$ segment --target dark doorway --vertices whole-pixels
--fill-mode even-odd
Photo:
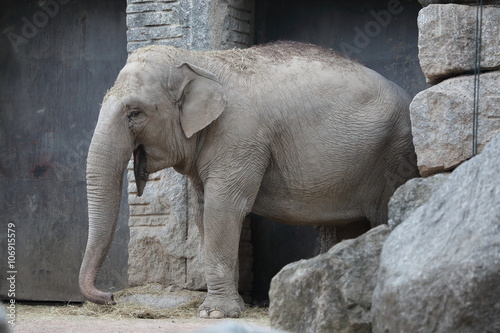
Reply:
[[[87,238],[87,210],[85,176],[86,155],[103,97],[127,59],[125,18],[126,0],[88,1],[59,0],[39,1],[8,1],[0,4],[0,133],[1,143],[0,178],[0,200],[2,207],[0,211],[0,281],[6,281],[7,271],[15,271],[15,298],[20,300],[55,301],[81,301],[78,285],[78,273]],[[127,285],[128,208],[125,197],[113,245],[98,279],[98,285],[104,289],[112,287],[120,289]],[[7,227],[10,223],[15,231],[15,251],[14,266],[8,268],[8,258],[4,254],[7,247]],[[5,283],[1,282],[0,298],[12,298],[7,292]]]

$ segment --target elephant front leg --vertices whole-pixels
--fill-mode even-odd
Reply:
[[[244,308],[244,303],[238,292],[238,252],[241,229],[245,213],[245,209],[224,200],[215,202],[212,200],[205,199],[204,220],[205,272],[207,283],[208,293],[204,302],[199,308],[199,316],[203,318],[211,318],[216,319],[228,317],[235,318],[239,317]],[[227,204],[222,208],[221,204]]]

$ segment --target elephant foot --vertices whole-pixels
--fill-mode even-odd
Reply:
[[[199,308],[199,317],[202,318],[212,319],[233,318],[239,318],[243,310],[244,312],[245,307],[244,303],[240,295],[236,295],[225,297],[215,296],[208,294],[204,302]]]

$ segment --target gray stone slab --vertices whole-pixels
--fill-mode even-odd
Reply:
[[[446,80],[416,95],[410,106],[413,139],[418,161],[418,166],[422,176],[427,176],[439,172],[451,170],[472,156],[474,88],[474,75],[467,75]],[[478,151],[481,152],[485,145],[494,138],[496,134],[500,133],[500,71],[481,74],[480,79],[478,133]]]
[[[397,189],[391,198],[388,205],[389,210],[388,213],[389,218],[388,221],[389,226],[393,229],[405,220],[419,207],[426,203],[432,195],[444,182],[448,178],[449,174],[439,174],[425,178],[415,178],[408,181]]]
[[[476,50],[476,20],[477,8],[473,6],[448,4],[446,5],[429,5],[419,12],[418,19],[419,37],[418,41],[420,65],[428,82],[435,83],[450,77],[465,73],[471,73],[475,70]],[[481,46],[481,60],[480,67],[482,71],[500,68],[500,38],[499,33],[500,7],[492,6],[483,6]]]

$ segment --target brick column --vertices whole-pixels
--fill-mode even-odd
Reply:
[[[130,216],[129,222],[130,230],[129,257],[129,285],[134,286],[155,282],[190,289],[203,289],[205,285],[203,259],[200,254],[201,244],[195,220],[202,217],[194,216],[196,202],[190,197],[190,186],[186,178],[169,169],[152,174],[142,197],[136,197],[136,188],[131,165],[128,172]],[[154,44],[164,44],[197,51],[251,46],[253,40],[253,18],[254,0],[214,0],[143,1],[127,0],[127,48],[129,53],[141,47]],[[242,276],[251,277],[251,246],[247,228],[245,232],[244,242],[240,245],[241,251],[247,258],[240,258]],[[245,289],[249,289],[249,281],[244,281]]]

